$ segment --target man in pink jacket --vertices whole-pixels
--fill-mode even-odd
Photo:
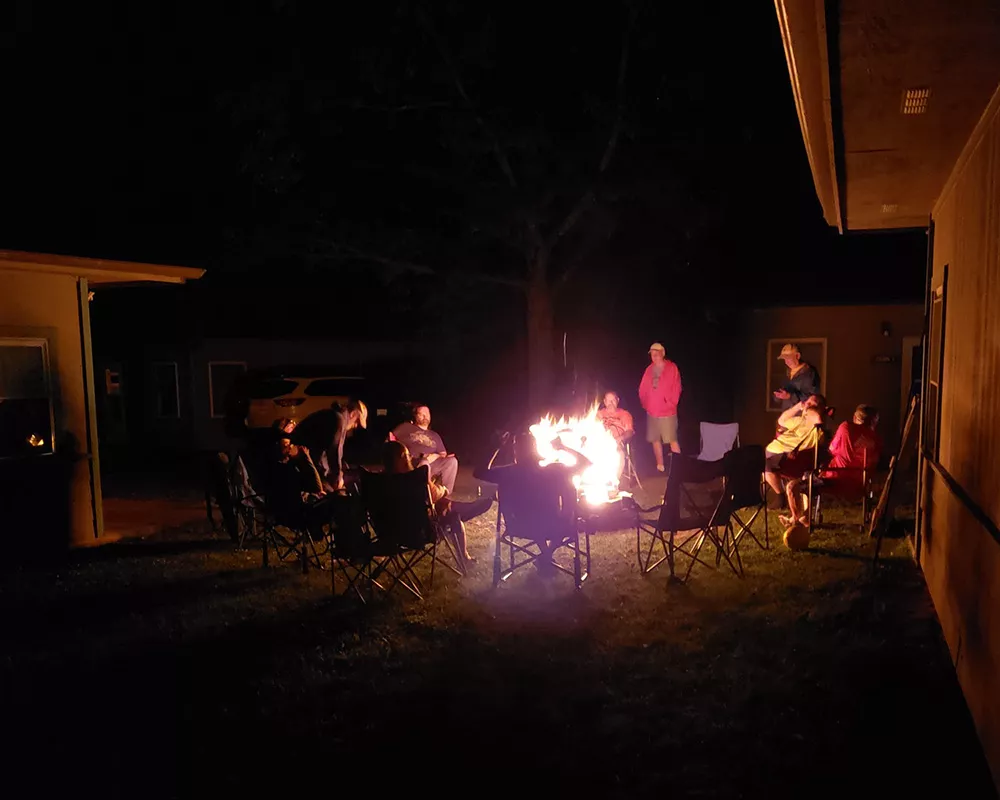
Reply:
[[[677,432],[677,407],[682,391],[681,375],[675,363],[666,359],[663,344],[655,343],[649,348],[650,364],[646,369],[639,385],[639,396],[641,403],[647,414],[647,440],[652,444],[658,472],[664,472],[663,443],[669,444],[672,452],[680,453]]]

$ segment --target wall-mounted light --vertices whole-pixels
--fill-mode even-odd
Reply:
[[[887,338],[891,336],[891,326],[889,322],[882,322],[881,330],[883,337]]]

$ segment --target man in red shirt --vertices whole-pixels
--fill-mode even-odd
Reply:
[[[647,439],[652,445],[658,471],[664,472],[663,451],[663,443],[669,444],[672,452],[680,453],[678,438],[677,409],[682,391],[681,375],[675,363],[665,358],[665,349],[661,343],[655,343],[649,348],[650,364],[646,369],[639,385],[639,396],[641,403],[647,414]]]
[[[625,455],[624,448],[626,442],[630,440],[634,434],[634,424],[632,415],[627,411],[619,407],[620,397],[615,391],[608,391],[604,397],[604,407],[597,412],[597,419],[601,421],[619,444],[619,466],[618,473],[619,479],[624,471]]]
[[[830,470],[822,474],[823,481],[841,487],[848,493],[860,495],[863,490],[864,471],[870,472],[877,468],[883,447],[882,439],[875,429],[879,420],[878,411],[874,407],[862,404],[858,406],[851,422],[844,422],[839,426],[829,447],[831,458],[829,465]]]

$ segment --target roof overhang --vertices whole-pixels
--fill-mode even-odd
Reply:
[[[925,227],[959,156],[1000,82],[1000,5],[996,0],[967,0],[959,6],[932,0],[775,0],[795,101],[817,192],[827,222],[843,231]],[[907,107],[908,94],[917,101]]]
[[[15,251],[0,251],[0,270],[14,270],[68,275],[86,278],[91,285],[113,286],[140,283],[161,283],[182,284],[189,280],[196,280],[204,275],[205,270],[194,268],[85,258]]]
[[[843,232],[844,224],[836,160],[824,0],[775,0],[776,9],[797,112],[816,191],[827,223]]]

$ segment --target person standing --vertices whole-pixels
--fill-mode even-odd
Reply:
[[[352,399],[345,404],[334,402],[331,408],[318,410],[301,421],[288,436],[290,443],[306,449],[314,464],[320,468],[324,492],[336,492],[345,489],[344,462],[344,443],[349,433],[358,428],[365,429],[367,424],[367,407],[360,400]]]
[[[657,341],[649,349],[650,363],[643,374],[639,387],[640,402],[647,413],[647,441],[652,444],[657,470],[664,472],[663,444],[668,444],[672,452],[680,453],[678,438],[677,407],[682,393],[681,375],[676,364],[665,357],[665,347]]]
[[[787,368],[787,377],[781,388],[773,393],[774,397],[781,402],[781,409],[784,411],[805,401],[810,397],[820,393],[820,377],[816,368],[801,359],[801,353],[797,345],[789,343],[783,346],[778,358],[784,362]]]

